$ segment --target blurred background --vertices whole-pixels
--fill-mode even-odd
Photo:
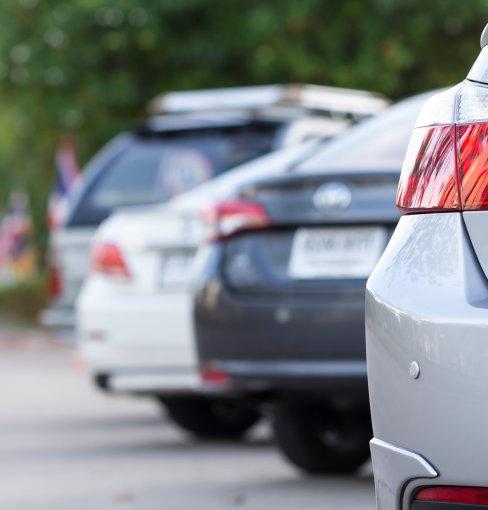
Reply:
[[[65,417],[54,399],[43,393],[37,406],[26,408],[20,403],[31,387],[53,374],[48,369],[38,373],[37,357],[10,358],[12,352],[34,345],[34,351],[54,345],[50,333],[37,328],[37,316],[49,304],[46,256],[50,224],[48,201],[55,187],[56,168],[72,168],[73,176],[114,135],[143,121],[150,99],[169,91],[283,83],[305,83],[361,89],[379,93],[395,101],[430,89],[451,85],[462,80],[479,52],[479,37],[487,19],[488,0],[430,0],[269,0],[3,0],[0,5],[0,318],[1,342],[5,384],[20,380],[26,385],[6,398],[10,428],[31,421],[39,412],[52,424]],[[275,488],[290,483],[283,493],[296,507],[317,509],[327,483],[334,497],[327,508],[337,508],[345,491],[352,495],[353,506],[358,509],[364,493],[368,499],[364,509],[373,506],[370,474],[353,487],[343,480],[323,482],[299,480],[281,467],[274,471],[267,463],[263,472],[270,473],[271,492],[260,503],[272,503]],[[117,419],[106,414],[104,401],[81,397],[79,424],[90,419],[90,409],[98,409],[97,421],[109,423],[101,439],[87,440],[87,450],[94,449]],[[27,439],[19,455],[11,453],[21,477],[21,459],[29,459],[38,429],[34,427],[14,439],[20,443]],[[258,464],[261,436],[248,452],[240,451],[243,465],[235,465],[245,473]],[[111,503],[151,508],[148,502],[140,503],[114,483]],[[245,488],[223,495],[222,507],[246,506]],[[161,441],[148,422],[135,422],[136,436]],[[119,423],[131,423],[132,410],[124,402],[114,411]],[[144,462],[153,442],[143,440],[138,462]],[[224,465],[232,461],[234,450],[219,446]],[[47,505],[57,501],[57,508],[78,508],[77,504],[46,498]],[[182,473],[189,473],[188,487],[198,471],[177,464]],[[175,495],[166,508],[182,508],[182,500]],[[66,407],[69,420],[75,421],[76,407],[67,395],[72,407]],[[21,491],[13,493],[9,508],[35,508],[14,504]],[[76,372],[79,362],[75,355],[69,365]],[[98,465],[100,478],[111,467]],[[53,477],[63,470],[61,463],[53,467]],[[36,481],[38,494],[42,494],[42,476]],[[102,499],[91,508],[108,508]],[[151,490],[157,490],[158,480],[151,478]],[[301,493],[287,492],[298,483]],[[219,483],[224,483],[226,470],[221,470]],[[109,457],[117,450],[114,445],[106,453]],[[50,444],[59,431],[54,426]],[[151,469],[172,469],[154,464]],[[258,495],[267,492],[256,484]],[[48,383],[58,388],[58,378]],[[140,402],[142,416],[148,410]],[[145,482],[137,481],[142,492]],[[4,464],[0,470],[11,469]]]
[[[21,189],[28,193],[34,214],[36,243],[43,250],[46,242],[45,213],[47,197],[53,184],[54,153],[61,139],[69,135],[75,138],[80,165],[114,135],[144,116],[147,101],[165,91],[275,83],[312,83],[364,89],[383,93],[393,99],[456,82],[463,78],[479,50],[479,35],[485,20],[487,5],[486,0],[471,0],[468,5],[452,0],[434,0],[426,4],[420,0],[311,0],[270,2],[254,0],[213,2],[209,0],[150,1],[130,0],[109,2],[104,0],[6,0],[0,4],[0,95],[2,107],[0,122],[0,202],[5,208],[11,189]]]

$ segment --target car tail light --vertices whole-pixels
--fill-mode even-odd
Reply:
[[[427,101],[419,117],[408,148],[399,182],[397,197],[397,205],[404,213],[421,212],[440,212],[488,209],[488,87],[466,81],[461,84],[433,97]]]
[[[201,379],[204,383],[214,385],[225,385],[229,383],[230,379],[229,374],[223,371],[212,369],[207,368],[203,368],[200,372]]]
[[[421,489],[416,494],[414,498],[414,502],[429,503],[449,503],[452,505],[469,505],[488,506],[488,488],[456,486],[434,486]],[[417,503],[419,510],[423,507]],[[426,509],[430,507],[425,506]],[[448,508],[455,508],[450,506]]]
[[[48,248],[46,256],[47,276],[47,288],[49,299],[54,300],[61,296],[63,290],[62,273],[60,265],[57,251],[55,245],[51,244]]]
[[[224,201],[217,204],[206,210],[203,215],[204,221],[208,228],[208,237],[212,240],[221,240],[242,232],[263,229],[268,227],[272,224],[263,206],[257,203],[243,200],[233,200],[231,201]]]
[[[48,294],[50,299],[54,299],[60,296],[62,292],[62,281],[60,269],[58,265],[52,257],[50,257],[48,263]]]
[[[126,278],[130,276],[126,263],[121,250],[116,244],[110,243],[98,243],[93,246],[91,257],[91,270],[95,272],[113,276],[118,276]]]

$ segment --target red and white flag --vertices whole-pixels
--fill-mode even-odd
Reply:
[[[37,257],[32,237],[33,231],[33,226],[28,197],[26,193],[19,191],[15,191],[10,194],[6,212],[0,222],[0,286],[14,282],[20,279],[28,278],[34,274],[37,268]]]

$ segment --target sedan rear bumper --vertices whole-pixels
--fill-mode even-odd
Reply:
[[[96,385],[105,390],[113,393],[122,394],[169,396],[180,395],[190,395],[202,392],[202,386],[196,369],[169,370],[164,367],[156,367],[152,369],[138,370],[120,370],[113,372],[102,372],[93,374]]]
[[[374,435],[377,439],[415,452],[431,463],[439,473],[436,484],[486,486],[486,459],[488,455],[485,424],[488,420],[488,283],[476,257],[461,214],[455,212],[406,216],[402,218],[386,250],[368,282],[366,302],[366,322],[368,377]],[[379,507],[386,509],[411,508],[391,503],[387,491],[379,494]],[[399,487],[393,498],[397,501],[403,490]],[[399,468],[389,463],[387,469],[392,471]],[[425,480],[419,480],[418,484],[429,485]],[[415,473],[407,473],[410,479],[415,478]]]
[[[410,509],[410,503],[414,494],[422,484],[432,485],[432,479],[437,477],[438,473],[426,460],[416,453],[379,440],[374,438],[370,443],[371,455],[375,477],[375,490],[379,508],[385,510]]]
[[[101,388],[121,393],[153,393],[158,395],[195,391],[198,385],[197,364],[191,326],[191,295],[186,292],[150,293],[122,292],[107,281],[102,278],[91,277],[85,284],[77,304],[77,321],[80,349],[88,368],[98,381],[102,381]]]
[[[221,287],[217,295],[212,282],[202,287],[196,300],[195,311],[195,326],[200,363],[204,370],[225,372],[231,379],[229,387],[234,391],[249,392],[254,391],[273,392],[301,390],[326,393],[341,389],[354,390],[361,389],[367,394],[364,328],[364,300],[363,291],[345,289],[333,296],[242,296]],[[210,307],[206,298],[207,291],[212,293],[213,300]]]
[[[269,362],[255,361],[232,361],[214,362],[208,365],[204,373],[213,373],[223,374],[229,377],[229,382],[223,385],[207,384],[207,388],[215,392],[220,388],[221,392],[241,394],[272,395],[282,393],[302,395],[313,398],[329,398],[338,396],[351,395],[367,402],[367,392],[366,361],[353,361],[318,362],[294,361]]]

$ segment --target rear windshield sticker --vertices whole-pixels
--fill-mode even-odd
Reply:
[[[209,180],[213,177],[213,166],[211,160],[198,150],[189,148],[181,149],[172,150],[165,154],[161,161],[159,171],[159,176],[164,193],[168,196],[176,195],[189,190]]]

